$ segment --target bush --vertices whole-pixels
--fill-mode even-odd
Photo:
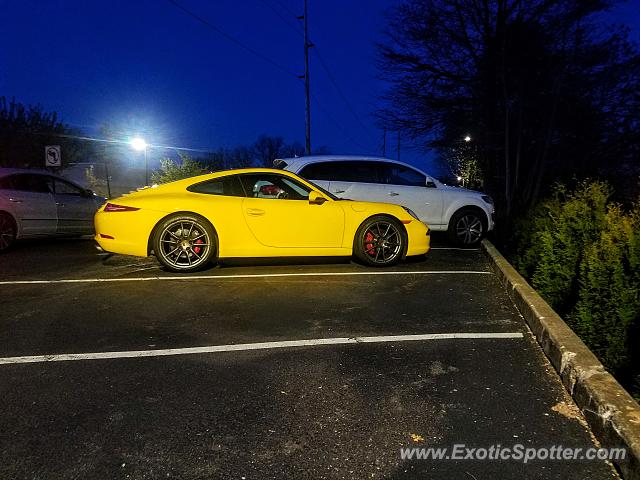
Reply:
[[[607,209],[607,203],[612,191],[605,182],[580,182],[574,192],[568,192],[562,184],[555,187],[553,196],[539,205],[522,221],[516,227],[520,237],[520,244],[515,262],[518,269],[529,279],[536,290],[560,313],[564,315],[569,312],[576,298],[579,268],[586,246],[592,244],[602,230]]]
[[[539,205],[515,227],[519,245],[514,262],[519,271],[530,280],[534,288],[567,320],[569,324],[610,371],[630,390],[640,393],[640,355],[633,350],[640,337],[640,202],[630,213],[625,213],[619,205],[610,203],[611,190],[605,182],[581,182],[571,193],[563,186],[556,187],[553,196]]]
[[[579,298],[574,310],[568,317],[570,325],[608,368],[629,380],[633,377],[634,366],[632,338],[638,339],[638,329],[640,322],[640,208],[636,207],[631,214],[625,214],[618,205],[611,205],[605,217],[605,227],[596,242],[587,247],[580,269],[579,282]]]

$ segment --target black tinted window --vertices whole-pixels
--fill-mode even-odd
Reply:
[[[382,164],[382,175],[383,183],[408,186],[426,186],[426,176],[417,171],[399,164],[387,163]]]
[[[12,177],[12,188],[16,190],[26,191],[40,193],[51,193],[53,190],[51,177],[45,175],[29,174],[17,174]]]
[[[225,176],[227,177],[218,178],[189,186],[186,190],[196,193],[241,197],[246,196],[237,175]]]
[[[4,189],[6,190],[10,189],[14,189],[14,187],[13,176],[6,176],[1,178],[0,179],[0,189]]]
[[[54,189],[56,195],[69,195],[82,196],[82,190],[78,187],[75,186],[70,183],[56,179],[54,181]]]
[[[313,180],[330,181],[335,178],[335,175],[338,169],[339,162],[324,162],[320,163],[316,163],[307,165],[300,171],[299,175],[306,179]]]
[[[378,170],[378,165],[376,162],[362,161],[335,161],[329,162],[314,163],[303,168],[300,175],[311,180],[342,181],[365,183],[379,183]]]

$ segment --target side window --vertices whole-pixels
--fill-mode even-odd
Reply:
[[[188,187],[187,190],[191,192],[215,195],[219,195],[241,197],[245,197],[245,193],[237,175],[231,175],[195,184]]]
[[[346,161],[344,162],[339,162],[338,172],[336,180],[338,180],[361,183],[379,183],[378,172],[378,165],[376,162],[362,161]]]
[[[336,175],[338,169],[337,166],[342,162],[321,162],[307,165],[300,171],[299,175],[306,179],[313,180],[326,181],[337,180]]]
[[[10,175],[11,176],[7,176],[0,178],[0,190],[8,190],[15,189],[14,182],[14,176]]]
[[[18,190],[39,193],[53,193],[52,178],[44,175],[30,174],[18,174],[13,176],[13,189]]]
[[[78,187],[67,182],[58,179],[54,179],[54,191],[56,195],[65,195],[82,196],[82,190]]]
[[[245,175],[240,175],[240,179],[243,185],[248,197],[267,199],[306,200],[311,190],[305,186],[288,177],[271,174],[247,174]]]
[[[388,163],[384,163],[382,169],[383,182],[388,184],[408,186],[426,186],[426,176],[417,171],[399,164]]]

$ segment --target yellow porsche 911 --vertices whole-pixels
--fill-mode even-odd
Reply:
[[[101,248],[108,252],[139,256],[155,255],[161,264],[171,271],[186,272],[200,269],[217,259],[234,257],[355,256],[366,264],[374,266],[391,266],[406,256],[426,254],[430,245],[429,230],[410,209],[391,204],[360,202],[338,199],[330,193],[290,172],[271,169],[240,169],[208,174],[148,188],[108,201],[95,215],[95,238]]]

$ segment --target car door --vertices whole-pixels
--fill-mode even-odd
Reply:
[[[87,195],[85,190],[80,187],[59,178],[52,178],[54,189],[54,195],[57,212],[57,234],[71,234],[80,235],[93,233],[93,221],[97,206],[92,196]]]
[[[49,177],[45,175],[25,173],[19,173],[4,178],[2,192],[9,208],[19,226],[21,236],[28,236],[51,235],[56,233],[57,213],[54,198],[52,192],[52,183]]]
[[[250,230],[258,242],[266,246],[280,248],[337,248],[342,246],[344,231],[344,211],[338,201],[327,201],[320,205],[308,203],[308,195],[311,189],[287,176],[269,173],[239,175],[247,196],[243,201],[243,215]]]
[[[391,162],[380,162],[381,176],[384,183],[385,196],[388,202],[408,207],[416,213],[421,221],[433,226],[442,224],[443,195],[433,182],[429,182],[425,174],[402,164]]]

